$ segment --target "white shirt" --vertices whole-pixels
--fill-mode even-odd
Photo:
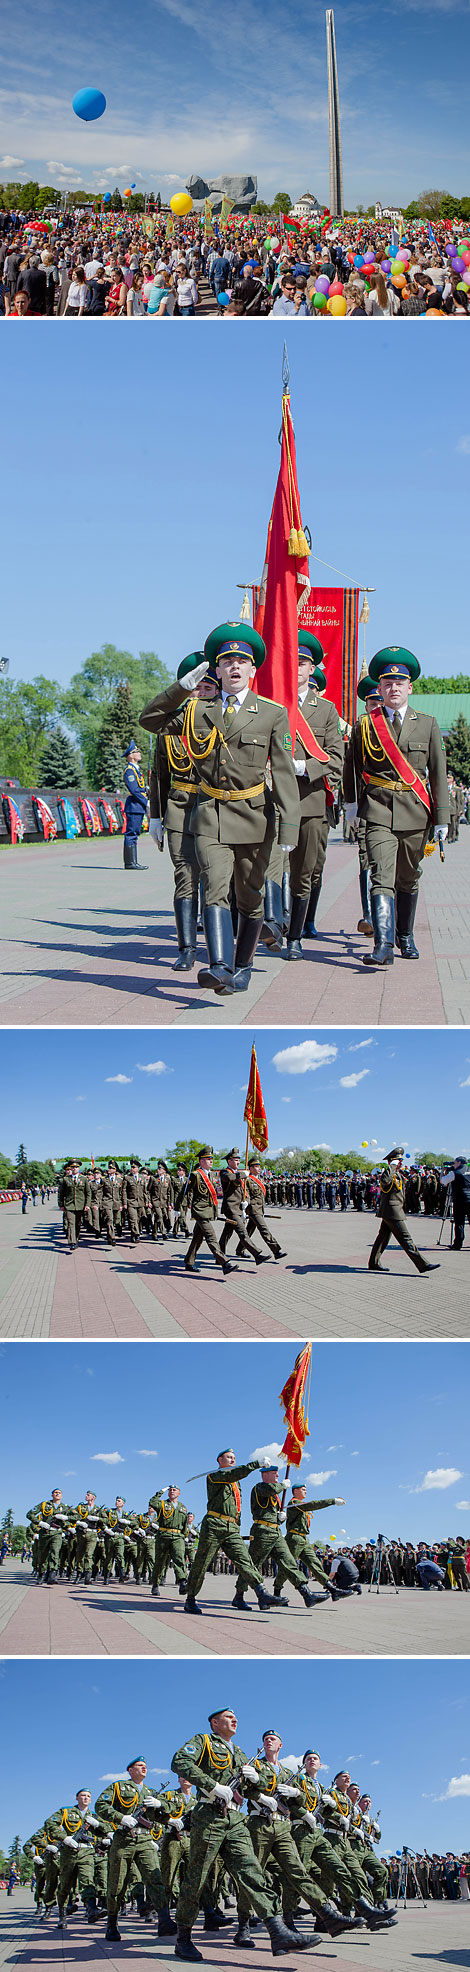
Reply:
[[[298,693],[298,702],[299,706],[301,706],[309,692],[310,686],[308,685],[301,689]]]
[[[95,259],[91,259],[85,266],[85,273],[87,281],[91,281],[95,276],[97,274],[98,270],[102,263]]]
[[[395,709],[384,705],[384,710],[389,719],[390,723],[392,723],[397,711],[400,720],[400,724],[402,724],[408,708],[407,703],[406,705]]]
[[[222,700],[223,712],[225,713],[230,698],[232,698],[234,709],[238,710],[243,703],[251,687],[247,686],[236,695],[222,691]]]

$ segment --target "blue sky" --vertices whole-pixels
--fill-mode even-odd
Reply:
[[[251,1036],[231,1030],[215,1033],[164,1030],[155,1033],[43,1031],[0,1036],[0,1079],[4,1098],[0,1148],[13,1158],[22,1140],[30,1158],[140,1154],[143,1158],[163,1154],[179,1140],[208,1139],[217,1150],[245,1143],[244,1109],[251,1054]],[[470,1146],[470,1048],[465,1030],[439,1030],[296,1029],[254,1032],[272,1154],[292,1146],[324,1146],[326,1164],[329,1150],[359,1150],[365,1140],[372,1162],[394,1142],[404,1143],[412,1162],[415,1149],[465,1153]]]
[[[296,1356],[295,1344],[145,1344],[145,1373],[139,1344],[50,1344],[10,1345],[2,1350],[3,1413],[5,1421],[0,1498],[3,1512],[12,1504],[16,1519],[58,1484],[72,1505],[91,1487],[101,1504],[110,1504],[121,1491],[131,1509],[143,1510],[156,1487],[178,1482],[185,1504],[200,1518],[206,1503],[205,1481],[188,1484],[190,1478],[213,1467],[220,1447],[231,1443],[241,1463],[259,1451],[281,1447],[285,1434],[279,1396]],[[380,1531],[390,1538],[429,1538],[467,1532],[470,1525],[470,1484],[468,1432],[470,1360],[468,1344],[315,1344],[312,1357],[310,1435],[301,1472],[314,1497],[344,1498],[347,1503],[318,1514],[314,1530],[319,1539],[371,1539]],[[250,1480],[242,1486],[244,1531],[250,1527]]]
[[[5,341],[2,434],[8,473],[2,495],[2,540],[9,581],[4,585],[0,646],[14,679],[30,678],[42,671],[65,684],[89,652],[108,640],[133,652],[154,649],[173,671],[185,653],[200,647],[213,624],[239,615],[242,599],[236,583],[260,581],[279,457],[281,370],[285,324],[274,322],[240,332],[201,322],[190,326],[190,351],[182,326],[152,337],[129,340],[126,325],[93,324],[83,336],[54,335],[48,323],[35,324],[33,345],[10,335]],[[352,582],[374,586],[366,648],[368,656],[389,642],[413,649],[425,670],[445,674],[470,667],[465,596],[470,443],[465,337],[454,331],[451,344],[431,322],[425,334],[377,323],[372,334],[354,322],[343,332],[316,332],[307,324],[287,334],[302,511],[313,537],[312,580],[320,584]],[[423,40],[419,73],[427,55]]]
[[[224,1661],[224,1668],[197,1662],[45,1662],[4,1664],[2,1688],[2,1748],[8,1781],[0,1803],[0,1840],[6,1847],[18,1831],[25,1841],[47,1814],[72,1801],[79,1786],[88,1785],[95,1801],[103,1775],[122,1772],[138,1750],[147,1754],[150,1784],[166,1785],[173,1754],[196,1729],[207,1730],[207,1713],[216,1704],[231,1705],[238,1716],[237,1741],[252,1758],[263,1730],[274,1722],[282,1735],[285,1753],[302,1754],[307,1743],[319,1748],[329,1778],[345,1763],[381,1812],[382,1850],[409,1846],[458,1852],[468,1845],[468,1795],[470,1791],[470,1681],[468,1664],[431,1661],[296,1663],[294,1675],[285,1676],[285,1665]]]
[[[262,0],[240,0],[236,12],[204,0],[143,0],[138,10],[124,0],[104,0],[99,10],[87,0],[72,17],[65,0],[56,0],[38,12],[31,0],[8,0],[3,35],[2,121],[3,171],[5,178],[34,176],[65,189],[78,183],[96,191],[136,181],[138,188],[159,188],[166,199],[196,170],[211,177],[222,171],[255,170],[263,197],[285,188],[293,198],[309,187],[322,202],[329,198],[325,25],[325,5],[290,4],[287,12],[279,0],[270,5],[268,38]],[[461,193],[468,192],[468,154],[459,82],[468,61],[468,11],[464,0],[391,0],[380,8],[369,1],[342,0],[335,8],[346,204],[407,201],[428,184]],[[103,89],[109,108],[99,124],[79,125],[70,106],[75,90],[90,83]]]

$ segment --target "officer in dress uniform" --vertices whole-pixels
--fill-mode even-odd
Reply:
[[[382,1223],[371,1251],[368,1265],[370,1270],[388,1272],[381,1264],[381,1256],[393,1235],[398,1243],[409,1256],[418,1272],[423,1275],[438,1268],[439,1264],[427,1262],[414,1244],[406,1224],[403,1200],[403,1167],[404,1147],[394,1147],[387,1155],[386,1163],[380,1174],[380,1192],[378,1211]]]
[[[191,823],[198,792],[198,778],[195,766],[182,742],[185,706],[181,708],[179,719],[179,734],[175,729],[172,688],[152,703],[161,707],[163,722],[156,743],[150,782],[150,818],[149,831],[159,848],[163,848],[164,834],[166,829],[169,852],[174,871],[174,897],[173,904],[178,942],[178,957],[173,966],[174,970],[191,970],[196,958],[198,904],[199,866]],[[197,685],[194,696],[201,700],[212,700],[218,697],[218,683],[213,670],[209,669]],[[180,684],[201,665],[205,664],[204,653],[198,650],[184,658],[177,670],[177,679]],[[165,732],[164,712],[173,717],[170,732]],[[145,713],[140,722],[145,725]]]
[[[185,1271],[193,1271],[196,1257],[201,1245],[205,1241],[217,1264],[221,1266],[225,1275],[236,1271],[222,1250],[217,1237],[214,1223],[219,1215],[219,1203],[215,1186],[212,1179],[213,1153],[212,1146],[202,1146],[197,1166],[193,1170],[188,1181],[187,1196],[188,1208],[194,1221],[194,1228],[189,1248],[185,1257]]]
[[[382,709],[356,721],[345,765],[343,781],[347,818],[351,820],[357,815],[366,822],[366,851],[371,873],[371,912],[374,931],[374,949],[364,955],[363,964],[379,966],[393,963],[395,939],[402,956],[410,961],[419,957],[413,934],[422,858],[434,840],[442,845],[448,830],[449,804],[444,745],[436,719],[422,712],[415,713],[410,702],[413,681],[421,675],[417,657],[402,647],[385,647],[372,658],[368,674],[380,687]]]
[[[339,784],[343,759],[342,730],[335,705],[325,696],[327,681],[324,669],[324,652],[319,639],[307,631],[300,630],[298,653],[298,707],[303,717],[326,760],[311,753],[297,733],[293,764],[298,781],[301,815],[298,843],[290,857],[290,868],[292,899],[290,923],[287,938],[287,959],[302,958],[301,937],[305,925],[309,937],[317,937],[315,918],[321,890],[333,796]]]
[[[238,1236],[238,1251],[248,1251],[257,1265],[264,1263],[264,1256],[249,1237],[248,1230],[243,1214],[245,1199],[244,1185],[240,1170],[240,1155],[238,1147],[234,1147],[227,1153],[226,1166],[221,1168],[219,1175],[222,1189],[222,1214],[225,1224],[220,1243],[220,1250],[225,1254],[228,1242],[234,1231]]]
[[[128,792],[125,804],[126,822],[126,829],[123,841],[123,859],[125,869],[135,869],[142,866],[137,863],[137,845],[144,819],[148,812],[148,800],[144,777],[140,764],[142,756],[135,742],[132,739],[124,754],[127,764],[124,775],[124,779]]]
[[[249,688],[266,655],[264,642],[248,624],[224,623],[211,632],[204,646],[205,671],[199,664],[165,694],[173,716],[162,719],[161,698],[144,707],[140,723],[150,730],[180,731],[180,709],[188,697],[192,699],[184,723],[186,748],[198,771],[199,792],[191,820],[203,883],[205,935],[210,964],[198,974],[198,984],[219,994],[247,990],[263,918],[264,881],[278,822],[280,846],[292,849],[298,837],[299,799],[292,764],[292,747],[286,710]],[[193,700],[195,689],[210,667],[215,668],[221,688],[220,699],[207,707]],[[239,920],[235,944],[230,903],[231,878],[234,878]],[[269,765],[272,790],[265,782]]]
[[[370,907],[370,876],[366,845],[366,823],[363,816],[357,823],[357,840],[359,859],[359,879],[361,903],[361,915],[356,929],[366,936],[373,937],[373,928]],[[367,675],[358,681],[357,690],[357,699],[362,702],[365,714],[369,717],[374,709],[381,709],[382,702],[378,685]],[[348,741],[347,752],[354,746],[354,729]]]
[[[286,1252],[281,1247],[278,1241],[271,1234],[266,1223],[264,1210],[268,1187],[264,1182],[261,1171],[260,1157],[255,1153],[248,1158],[248,1173],[246,1181],[246,1195],[248,1206],[246,1225],[246,1230],[249,1235],[256,1229],[277,1260],[286,1256]]]

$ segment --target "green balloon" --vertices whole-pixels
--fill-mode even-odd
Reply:
[[[327,298],[325,294],[320,292],[315,292],[314,297],[314,308],[323,311],[326,309],[327,302]]]

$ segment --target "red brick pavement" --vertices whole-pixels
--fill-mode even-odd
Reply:
[[[98,1336],[102,1339],[115,1336],[121,1339],[148,1338],[148,1327],[133,1305],[114,1270],[110,1271],[109,1266],[98,1268],[92,1253],[82,1248],[79,1258],[70,1252],[62,1253],[58,1260],[55,1288],[50,1321],[50,1335],[57,1339]]]
[[[230,1608],[235,1578],[227,1577],[227,1603],[202,1602],[203,1615],[193,1618],[185,1615],[178,1595],[173,1602],[171,1590],[162,1591],[159,1603],[151,1597],[148,1585],[111,1583],[107,1588],[99,1582],[92,1588],[61,1583],[51,1588],[32,1584],[2,1632],[1,1646],[4,1656],[158,1656],[211,1654],[223,1657],[349,1657],[357,1653],[321,1636],[321,1611],[306,1615],[292,1607],[285,1618],[233,1615]],[[126,1616],[144,1620],[150,1636],[137,1627],[137,1622],[124,1620]],[[181,1638],[184,1653],[177,1646]]]
[[[106,1339],[110,1334],[127,1339],[149,1338],[149,1327],[134,1307],[124,1284],[126,1265],[125,1256],[117,1262],[110,1260],[110,1251],[97,1247],[96,1255],[83,1247],[77,1255],[62,1254],[59,1260],[50,1324],[50,1338],[90,1336]],[[202,1339],[223,1335],[229,1339],[272,1338],[272,1322],[268,1314],[244,1305],[221,1280],[186,1275],[181,1255],[171,1255],[175,1269],[179,1261],[180,1272],[168,1277],[168,1258],[151,1257],[146,1243],[132,1250],[132,1262],[129,1268],[161,1306],[173,1316],[185,1335]],[[291,1335],[291,1330],[276,1323],[276,1336]],[[123,1281],[118,1275],[122,1265]]]
[[[63,1968],[85,1964],[90,1972],[100,1972],[104,1962],[117,1967],[130,1961],[134,1972],[148,1972],[149,1964],[156,1959],[161,1972],[174,1972],[175,1960],[172,1945],[158,1939],[156,1926],[145,1926],[131,1914],[120,1920],[122,1944],[114,1947],[105,1943],[104,1926],[88,1927],[81,1911],[69,1918],[66,1933],[57,1933],[54,1916],[45,1925],[32,1918],[28,1908],[27,1916],[18,1911],[17,1936],[13,1910],[8,1912],[13,1948],[8,1962],[26,1966],[36,1965],[40,1972],[63,1972]],[[234,1972],[246,1972],[246,1953],[233,1946],[233,1929],[222,1932],[215,1937],[204,1933],[200,1920],[192,1932],[198,1947],[202,1949],[204,1961],[215,1972],[224,1962]],[[314,1950],[314,1964],[319,1972],[330,1972],[333,1961],[337,1972],[351,1972],[352,1961],[339,1940],[330,1950]],[[262,1929],[254,1934],[253,1964],[258,1972],[272,1972],[273,1960],[267,1933]],[[379,1972],[378,1958],[370,1938],[371,1956],[353,1957],[354,1972]],[[282,1961],[286,1972],[298,1972],[299,1959],[294,1952]],[[311,1919],[307,1920],[300,1927],[308,1930]],[[381,1953],[380,1972],[384,1971],[384,1960]],[[392,1965],[392,1952],[387,1964]]]

